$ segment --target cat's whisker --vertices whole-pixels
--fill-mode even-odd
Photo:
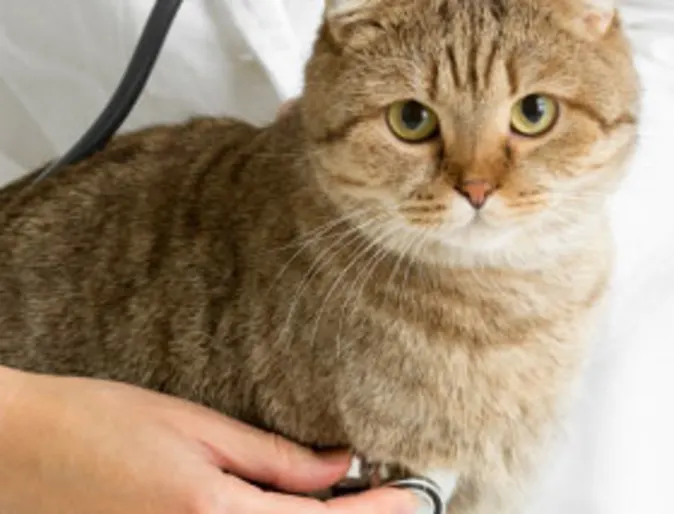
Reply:
[[[362,295],[365,288],[372,275],[378,266],[384,259],[390,255],[391,251],[384,245],[380,245],[380,247],[371,260],[371,266],[364,266],[362,270],[357,274],[353,281],[354,285],[361,284],[357,292],[351,295],[352,309],[346,319],[351,319],[357,309],[357,302]],[[363,279],[361,281],[361,276],[365,275]]]
[[[598,200],[603,201],[608,198],[610,192],[589,192],[583,193],[576,192],[572,193],[552,193],[546,197],[552,202],[572,202],[577,201]]]
[[[283,327],[279,333],[278,339],[281,340],[289,332],[293,318],[300,300],[306,288],[314,277],[328,264],[333,261],[338,252],[331,252],[341,245],[347,246],[353,241],[358,239],[368,227],[379,222],[379,218],[374,218],[354,227],[347,231],[336,241],[321,252],[307,272],[304,278],[297,289],[290,307]],[[322,260],[328,255],[331,255],[326,261]]]
[[[372,266],[365,266],[356,276],[353,282],[356,284],[360,282],[361,286],[358,293],[352,294],[350,297],[353,304],[352,308],[348,316],[344,315],[348,302],[346,302],[342,308],[342,315],[340,316],[339,329],[340,335],[344,319],[350,320],[356,312],[358,306],[357,301],[361,297],[365,287],[376,267],[391,251],[383,245],[380,245],[380,248],[373,257],[374,260]],[[359,280],[363,274],[367,274],[363,281]]]
[[[357,254],[363,253],[364,248],[366,252],[371,248],[377,244],[375,240],[370,239],[369,243],[366,239],[363,244],[359,245],[351,252],[347,258],[347,262],[351,263],[353,262],[357,262],[359,257]],[[341,350],[340,346],[341,342],[341,332],[342,318],[340,315],[340,323],[339,321],[340,328],[336,337],[337,345],[337,356],[341,355]],[[315,333],[311,343],[314,344],[317,334]],[[325,305],[328,299],[328,295],[327,294],[323,305]],[[339,282],[339,276],[337,280],[333,283],[333,287],[338,280]],[[374,238],[378,240],[380,236],[374,236]],[[317,317],[316,324],[320,318]],[[348,263],[347,267],[351,265]]]
[[[322,270],[329,266],[331,262],[335,259],[336,253],[328,251],[324,251],[313,263],[311,267],[297,287],[290,306],[283,326],[279,333],[277,338],[279,342],[285,338],[290,336],[293,320],[296,314],[299,303],[312,280],[318,276]],[[357,240],[360,235],[357,231],[353,231],[347,239],[342,239],[337,243],[351,244],[352,241]],[[291,344],[291,339],[288,339],[288,343]],[[333,248],[337,246],[336,243]]]
[[[575,209],[571,206],[568,207],[561,205],[556,208],[548,210],[545,214],[547,221],[560,222],[565,224],[577,221],[581,217],[585,217],[585,213],[581,210]]]
[[[311,246],[330,238],[339,236],[340,232],[330,235],[326,235],[341,224],[348,223],[354,219],[366,215],[369,209],[363,209],[345,215],[333,221],[314,229],[312,232],[319,232],[311,237],[305,239],[301,247],[291,256],[272,281],[268,289],[267,293],[269,293],[290,267],[293,262],[306,250]]]
[[[416,234],[413,233],[409,235],[409,243],[400,252],[400,254],[390,274],[383,292],[383,297],[382,302],[388,298],[389,291],[395,288],[395,278],[401,268],[401,264],[406,260],[411,258],[410,253],[413,247],[424,239],[427,231],[423,230]]]
[[[274,252],[278,252],[295,247],[299,245],[305,245],[313,240],[320,241],[320,236],[326,233],[340,225],[347,223],[361,217],[365,218],[370,214],[375,214],[374,210],[370,208],[360,208],[346,213],[338,217],[321,224],[302,235],[303,236],[287,244],[273,249]]]
[[[398,231],[398,227],[394,226],[388,230],[372,239],[366,246],[353,257],[338,276],[326,295],[317,315],[313,331],[312,346],[316,339],[322,316],[332,296],[337,289],[344,281],[349,272],[361,259],[365,255],[374,248],[375,248]]]
[[[415,264],[419,261],[421,252],[427,239],[429,230],[425,229],[420,231],[419,238],[416,240],[414,245],[408,251],[408,265],[402,280],[402,287],[404,291],[409,291],[410,274]],[[419,314],[419,309],[413,309],[413,321],[415,324],[419,323],[418,312]]]
[[[427,234],[427,230],[422,230],[421,233],[425,236],[419,240],[409,251],[410,258],[408,259],[408,263],[403,276],[403,288],[409,283],[410,277],[410,273],[414,265],[415,260],[419,258],[420,249]]]
[[[344,311],[346,307],[348,302],[344,302],[344,304],[341,309],[341,314],[339,318],[338,328],[337,333],[337,356],[341,355],[341,340],[342,342],[341,331],[344,320]],[[360,245],[356,251],[351,253],[349,257],[351,257],[357,253],[359,249],[364,248]],[[372,240],[366,250],[376,245]],[[312,341],[315,341],[317,334],[315,333]],[[318,318],[316,322],[318,324]],[[357,255],[356,258],[357,261]]]
[[[410,245],[404,249],[401,253],[401,258],[392,272],[393,277],[398,271],[398,269],[403,260],[407,260],[412,261],[416,258],[418,258],[418,253],[425,242],[428,235],[429,229],[423,229],[418,233],[417,237],[412,237]]]
[[[408,235],[409,242],[400,252],[386,286],[383,291],[382,304],[386,301],[387,295],[395,276],[401,268],[402,261],[413,258],[409,255],[413,247],[417,245],[421,245],[427,234],[426,229],[415,236],[414,234]],[[369,269],[368,275],[362,283],[353,301],[353,306],[346,319],[352,319],[356,314],[358,307],[358,300],[361,297],[370,278],[375,269],[390,252],[385,247],[381,247],[385,254],[377,260]],[[358,282],[359,274],[355,281]],[[340,317],[340,329],[342,322]]]

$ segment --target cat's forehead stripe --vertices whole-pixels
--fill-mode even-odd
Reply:
[[[492,40],[492,45],[487,61],[486,68],[484,74],[484,83],[485,87],[491,82],[493,75],[494,67],[499,49],[499,45],[496,39]]]
[[[512,97],[519,91],[520,87],[520,83],[518,73],[517,65],[515,61],[514,56],[510,56],[509,58],[505,60],[505,64],[506,74],[509,86],[510,94]]]
[[[445,50],[437,58],[437,66],[443,71],[438,78],[438,85],[428,93],[432,100],[440,100],[438,95],[461,91],[474,94],[490,91],[494,87],[496,71],[507,54],[507,46],[500,30],[492,31],[479,29],[485,23],[483,21],[476,25],[469,23],[464,27],[457,23],[454,37],[448,37],[445,46]],[[507,78],[510,82],[511,93],[518,87],[514,69],[509,69]],[[443,81],[448,85],[444,88],[439,84]]]
[[[449,63],[453,85],[457,89],[462,88],[462,82],[460,76],[457,60],[454,47],[451,43],[447,48],[447,58]]]

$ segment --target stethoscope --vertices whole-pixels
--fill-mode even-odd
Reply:
[[[53,174],[65,166],[76,163],[92,155],[103,148],[116,133],[127,118],[145,87],[177,13],[184,0],[156,0],[148,20],[144,28],[131,60],[116,90],[101,114],[87,131],[68,152],[58,159],[50,163],[38,174],[36,181],[40,181]]]
[[[61,157],[50,163],[40,172],[35,180],[40,181],[54,174],[64,167],[78,162],[89,157],[102,149],[116,133],[127,118],[145,87],[154,67],[176,15],[184,0],[156,0],[132,57],[116,90],[103,111],[92,125],[70,150]],[[413,491],[417,495],[422,505],[416,514],[445,514],[456,487],[457,477],[453,472],[436,472],[424,477],[418,477],[381,484],[391,487],[401,488]],[[352,468],[350,478],[356,480],[367,480],[360,468]]]

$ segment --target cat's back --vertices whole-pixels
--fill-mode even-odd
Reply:
[[[44,216],[51,211],[77,211],[88,206],[88,202],[81,202],[86,198],[91,200],[110,195],[142,194],[149,185],[161,184],[161,190],[165,192],[177,180],[184,180],[205,166],[215,166],[229,157],[243,152],[247,143],[254,139],[261,130],[241,121],[225,118],[202,117],[192,119],[183,124],[158,125],[117,136],[101,151],[79,163],[66,167],[40,182],[34,182],[43,169],[34,171],[0,189],[0,238],[5,237],[14,219],[29,217],[33,219]]]
[[[165,324],[173,301],[176,313],[186,305],[197,304],[196,297],[209,295],[210,282],[205,270],[230,266],[226,252],[211,247],[217,239],[224,249],[234,238],[228,213],[236,211],[237,190],[230,178],[246,166],[263,130],[234,120],[201,118],[178,125],[156,126],[115,138],[103,151],[36,184],[36,172],[5,187],[0,192],[0,356],[2,363],[30,369],[69,372],[95,372],[99,360],[101,373],[109,373],[104,362],[122,351],[118,343],[132,333],[149,338],[172,328],[146,325]],[[132,356],[139,361],[148,357],[137,347]],[[217,228],[224,237],[205,237]],[[153,317],[151,309],[161,307],[161,316]],[[88,369],[79,369],[79,361],[88,361]],[[139,363],[137,376],[129,377],[138,381],[142,371]],[[98,346],[88,347],[95,340]]]
[[[7,186],[0,191],[0,249],[5,263],[20,259],[25,263],[37,265],[46,259],[50,261],[58,257],[77,260],[78,254],[92,253],[98,247],[113,244],[121,229],[136,231],[135,238],[142,237],[141,225],[149,224],[148,229],[155,231],[181,209],[189,209],[190,203],[199,201],[208,175],[228,173],[232,171],[228,161],[244,159],[247,147],[261,130],[231,119],[197,118],[182,124],[156,126],[119,136],[112,140],[104,150],[81,162],[65,168],[39,182],[35,182],[39,170]]]

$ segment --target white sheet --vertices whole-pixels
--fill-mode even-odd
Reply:
[[[619,254],[610,319],[602,333],[601,344],[576,421],[569,427],[569,443],[555,463],[532,512],[546,514],[671,514],[674,510],[668,487],[674,455],[674,274],[674,168],[672,164],[674,108],[674,0],[624,0],[624,14],[636,46],[646,94],[645,117],[641,147],[631,177],[614,202],[613,209]],[[131,54],[136,38],[154,0],[0,0],[0,181],[4,181],[67,149],[105,104]],[[271,119],[280,100],[301,90],[301,70],[319,19],[322,1],[313,0],[186,0],[146,93],[124,129],[155,122],[177,120],[194,113],[227,113],[259,123]]]

